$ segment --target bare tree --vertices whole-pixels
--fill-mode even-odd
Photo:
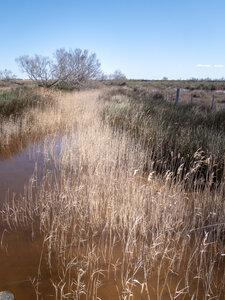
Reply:
[[[76,49],[67,51],[63,48],[56,50],[56,51],[52,60],[47,57],[36,55],[34,57],[30,57],[26,55],[20,57],[16,60],[22,71],[26,73],[30,79],[35,81],[44,86],[49,87],[54,85],[58,85],[63,87],[74,88],[79,88],[83,84],[89,80],[97,79],[101,72],[100,68],[100,64],[96,57],[96,54],[89,54],[87,50]]]
[[[87,50],[76,49],[67,51],[64,49],[58,49],[55,54],[56,61],[55,68],[55,72],[60,81],[60,85],[69,87],[70,88],[78,88],[85,83],[90,80],[96,79],[100,76],[101,72],[100,68],[100,64],[96,57],[96,54],[89,54]]]
[[[47,87],[49,86],[54,78],[54,70],[52,66],[52,61],[47,57],[36,55],[33,57],[31,57],[27,55],[23,55],[16,59],[16,61],[20,68],[22,72],[26,73],[29,78],[30,79],[37,82],[40,85]]]
[[[55,54],[54,52],[54,57],[55,61],[54,64],[55,84],[66,82],[69,76],[71,76],[72,72],[71,61],[71,55],[63,48],[56,50]]]
[[[113,74],[109,75],[109,79],[111,80],[118,81],[122,81],[126,80],[126,76],[119,70],[116,70]]]
[[[8,70],[9,69],[5,69],[1,71],[0,72],[0,80],[8,81],[16,78],[16,75],[13,74],[12,71]]]

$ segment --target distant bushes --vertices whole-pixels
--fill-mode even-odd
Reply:
[[[138,86],[163,89],[164,88],[181,88],[186,89],[191,91],[196,90],[214,91],[217,90],[225,90],[225,80],[213,80],[215,81],[209,80],[198,80],[194,79],[196,80],[129,80],[127,81],[127,85],[131,87]]]
[[[197,90],[192,93],[192,94],[194,98],[203,98],[205,96],[205,92],[201,90]]]
[[[162,92],[156,91],[158,92],[153,93],[152,98],[155,100],[163,100],[164,98],[164,94]]]
[[[125,130],[131,134],[134,139],[138,139],[147,150],[148,156],[142,170],[146,173],[152,164],[155,171],[162,174],[170,174],[179,181],[199,185],[209,184],[211,186],[223,181],[225,154],[225,111],[223,110],[216,112],[199,105],[175,105],[162,100],[158,95],[145,93],[138,90],[125,89],[121,89],[112,91],[107,93],[104,97],[105,103],[102,115],[103,119],[108,121],[115,128],[119,130]]]

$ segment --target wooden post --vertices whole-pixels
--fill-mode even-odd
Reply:
[[[214,95],[212,96],[211,109],[215,108],[214,107],[214,104],[215,96]]]
[[[191,104],[193,104],[193,94],[191,94]]]
[[[177,89],[176,100],[176,105],[179,101],[180,93],[180,88]]]

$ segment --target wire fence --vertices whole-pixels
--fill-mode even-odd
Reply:
[[[174,100],[174,93],[166,93],[165,98],[165,100],[172,102],[175,100],[175,104],[177,105],[181,102],[182,98],[181,89],[179,88],[176,89],[176,95]],[[215,94],[212,94],[211,97],[210,102],[208,102],[208,104],[212,110],[213,108],[214,110],[216,102],[215,101],[216,99]],[[187,94],[185,98],[186,99],[186,103],[194,104],[195,102],[194,94],[192,92],[189,96],[190,101],[187,101]],[[197,101],[196,102],[197,104]]]

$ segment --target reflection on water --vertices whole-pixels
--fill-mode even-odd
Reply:
[[[40,257],[40,252],[42,248],[42,241],[41,237],[37,237],[32,241],[29,233],[25,231],[21,233],[11,233],[0,227],[1,246],[0,247],[0,290],[7,290],[12,292],[17,300],[27,300],[36,299],[34,287],[32,285],[32,280],[37,277],[37,273]],[[50,155],[46,149],[48,150],[48,145],[55,149],[55,153],[60,153],[60,138],[56,139],[53,146],[50,139],[45,138],[39,143],[24,143],[26,147],[20,150],[14,148],[6,153],[2,153],[0,163],[0,207],[2,207],[3,202],[11,199],[13,195],[19,196],[23,194],[25,185],[29,182],[29,180],[34,173],[37,178],[41,178],[45,171],[44,164],[46,163],[44,157],[46,155]],[[44,290],[46,290],[45,283],[45,278],[49,277],[47,269],[43,270],[42,283]],[[10,153],[14,154],[10,158]]]
[[[59,135],[52,138],[45,138],[36,143],[30,142],[23,143],[24,149],[19,149],[15,146],[6,153],[0,153],[0,209],[5,201],[9,201],[13,198],[19,201],[21,196],[23,196],[25,187],[34,174],[37,182],[50,170],[56,172],[58,168],[55,162],[59,159],[62,148],[62,137]],[[30,231],[24,230],[17,232],[10,232],[0,225],[0,290],[7,290],[12,292],[15,296],[15,300],[27,300],[36,299],[35,290],[34,286],[36,282],[32,282],[37,276],[43,241],[42,236],[35,236],[32,240]],[[53,299],[53,294],[52,285],[50,281],[50,274],[43,258],[41,265],[41,281],[39,283],[42,293],[45,295],[43,299]],[[70,135],[66,139],[68,144],[70,140]]]
[[[31,158],[30,153],[30,149],[24,149],[14,156],[4,160],[0,161],[0,202],[4,201],[6,194],[8,191],[16,193],[22,193],[23,191],[24,185],[27,181],[32,175],[34,171],[36,160]],[[38,162],[40,163],[43,161],[41,160]],[[35,146],[31,146],[32,149]]]
[[[6,198],[11,198],[13,194],[23,194],[24,187],[28,182],[34,172],[38,179],[42,178],[46,170],[55,168],[55,165],[52,164],[52,158],[56,159],[59,155],[61,150],[61,136],[57,136],[53,138],[55,139],[45,138],[38,143],[30,143],[23,149],[12,152],[15,154],[5,159],[0,159],[0,205],[4,202]]]
[[[30,239],[30,234],[26,232],[14,233],[5,232],[2,241],[2,246],[0,250],[0,290],[4,290],[11,291],[14,295],[16,300],[29,300],[36,299],[35,290],[33,286],[32,282],[37,276],[38,269],[40,257],[42,246],[42,241],[41,237],[35,237],[33,241]],[[49,282],[50,275],[48,270],[42,262],[42,284],[41,282],[42,290],[45,295],[52,294],[52,291],[49,290],[50,285]],[[49,299],[45,297],[44,299]]]
[[[193,299],[200,300],[206,299],[205,294],[204,284],[200,282],[198,288],[198,298],[190,297],[195,293],[197,285],[189,286],[189,293],[183,292],[174,294],[174,298],[171,298],[171,291],[175,291],[184,284],[184,280],[186,272],[186,266],[188,262],[184,260],[178,273],[172,269],[167,273],[167,266],[165,263],[159,274],[160,262],[154,266],[148,283],[149,287],[148,293],[140,283],[144,281],[144,278],[142,270],[136,272],[134,278],[129,278],[127,287],[132,287],[132,297],[121,297],[121,291],[126,292],[122,286],[121,275],[121,270],[118,268],[116,272],[112,266],[109,270],[107,262],[103,257],[99,256],[98,261],[98,266],[101,271],[99,278],[102,284],[98,290],[98,298],[92,297],[87,298],[85,294],[81,294],[79,297],[56,298],[54,289],[51,280],[55,280],[57,272],[56,266],[52,265],[51,273],[47,265],[47,255],[43,256],[41,261],[40,274],[38,272],[40,261],[43,240],[40,236],[36,236],[31,240],[30,234],[26,231],[18,233],[11,233],[5,232],[3,240],[3,248],[7,247],[7,250],[0,247],[0,290],[7,290],[11,292],[16,296],[15,300],[31,300],[35,299],[44,300],[72,299],[87,300],[99,299],[106,300],[150,300],[167,300],[171,299],[184,300],[189,300]],[[118,245],[112,248],[111,265],[121,264],[121,258],[123,254],[122,246]],[[84,255],[91,249],[81,248],[74,248],[74,257],[79,257],[78,253]],[[39,298],[36,298],[35,290],[36,280],[39,276],[38,289],[40,293]],[[92,275],[87,273],[82,281],[88,286],[88,282]],[[221,274],[217,274],[218,278],[222,278],[223,274],[223,270],[219,270]],[[224,295],[214,298],[220,300],[224,300]],[[171,290],[165,288],[165,279]],[[163,288],[163,292],[159,299],[159,293]],[[192,270],[193,279],[195,275],[195,270]],[[120,297],[118,293],[120,289]]]

